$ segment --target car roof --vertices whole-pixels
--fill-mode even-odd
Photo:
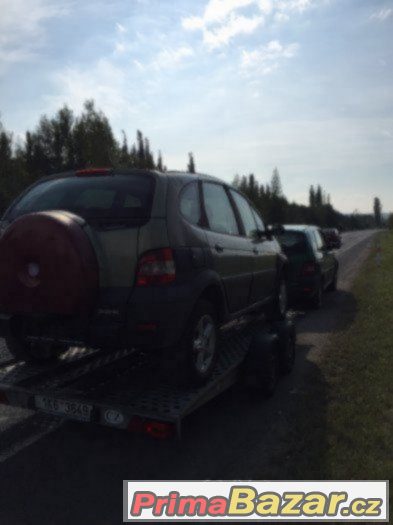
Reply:
[[[173,170],[162,172],[155,170],[139,168],[112,168],[116,173],[125,175],[130,174],[150,174],[155,176],[169,179],[193,180],[204,180],[229,185],[230,187],[230,184],[216,177],[200,173],[191,173],[183,171]],[[51,179],[73,177],[79,169],[56,173],[42,177],[36,181],[41,182],[45,180]]]
[[[189,180],[204,180],[206,181],[229,185],[231,185],[226,182],[218,178],[207,174],[184,172],[186,171],[169,170],[171,171],[161,172],[160,175],[167,176],[170,178],[179,178]]]

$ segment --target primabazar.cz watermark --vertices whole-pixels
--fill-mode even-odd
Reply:
[[[388,495],[389,483],[385,481],[252,481],[248,482],[228,481],[124,481],[123,510],[123,521],[146,522],[180,521],[215,522],[221,521],[248,522],[311,521],[340,522],[344,521],[387,522],[389,514],[388,507]]]

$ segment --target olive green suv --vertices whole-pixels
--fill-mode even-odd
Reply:
[[[17,358],[43,360],[52,359],[71,346],[90,346],[100,348],[140,348],[148,352],[155,352],[193,381],[204,381],[211,374],[217,355],[218,330],[221,325],[250,311],[263,309],[272,319],[285,317],[287,302],[285,275],[286,258],[274,237],[265,227],[259,214],[241,193],[218,179],[196,174],[138,170],[87,169],[46,177],[27,189],[9,208],[2,219],[0,245],[0,301],[1,329],[10,350]]]

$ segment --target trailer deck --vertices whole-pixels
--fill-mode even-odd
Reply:
[[[165,437],[173,428],[180,437],[182,419],[202,405],[234,384],[238,379],[240,366],[246,356],[250,341],[256,330],[262,328],[259,321],[243,319],[221,331],[220,342],[220,356],[211,379],[204,386],[188,388],[175,386],[159,377],[153,363],[147,355],[132,350],[104,351],[85,348],[71,348],[53,363],[40,365],[19,361],[0,364],[0,399],[12,406],[17,406],[85,422],[96,423],[116,428],[146,432],[157,437]]]

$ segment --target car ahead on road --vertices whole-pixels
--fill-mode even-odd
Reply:
[[[337,249],[341,248],[342,244],[342,241],[341,236],[338,230],[333,228],[324,228],[326,229],[322,229],[322,234],[326,245],[328,249]]]
[[[203,382],[211,374],[216,357],[219,326],[250,311],[263,310],[272,318],[283,318],[286,312],[287,300],[285,267],[287,260],[279,245],[255,209],[240,192],[215,178],[197,174],[135,170],[87,169],[52,176],[42,179],[28,189],[12,204],[3,217],[0,244],[0,310],[3,334],[12,353],[16,358],[43,360],[52,359],[71,346],[156,349],[164,364],[170,363],[179,374],[196,382]]]
[[[286,225],[283,230],[277,237],[289,261],[288,268],[288,292],[292,300],[305,299],[312,307],[317,308],[321,307],[322,298],[322,294],[324,290],[332,291],[336,290],[339,264],[334,254],[327,248],[319,227],[304,225]]]

